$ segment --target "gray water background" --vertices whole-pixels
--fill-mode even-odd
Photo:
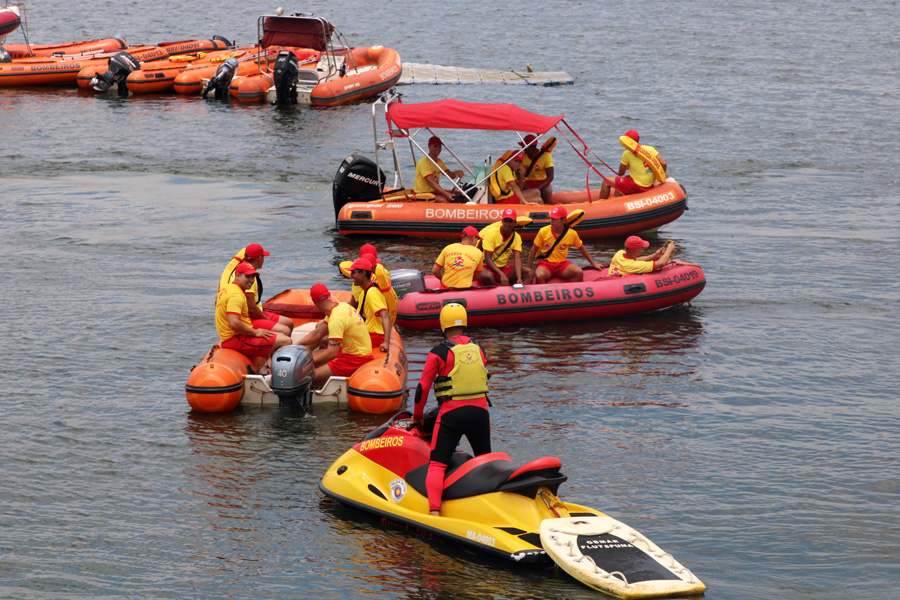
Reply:
[[[616,136],[632,128],[666,157],[672,174],[688,188],[690,211],[649,240],[676,240],[681,258],[703,265],[709,284],[693,305],[638,318],[476,332],[492,359],[493,445],[519,460],[558,455],[571,479],[560,488],[565,499],[597,507],[648,535],[706,582],[710,599],[896,599],[900,556],[897,399],[898,369],[898,70],[897,2],[604,3],[552,0],[528,7],[469,1],[437,6],[399,0],[389,3],[313,1],[296,7],[331,19],[354,45],[387,44],[407,62],[572,73],[574,86],[411,86],[400,89],[409,103],[443,98],[514,103],[543,114],[563,114],[597,154],[615,166],[621,151]],[[342,238],[333,230],[330,181],[341,159],[353,150],[371,153],[371,112],[367,103],[321,110],[221,103],[174,96],[114,98],[68,89],[0,90],[0,232],[8,273],[0,349],[7,358],[0,381],[0,598],[592,598],[598,595],[552,569],[527,571],[390,529],[348,510],[323,503],[315,483],[334,459],[384,419],[327,407],[306,411],[263,410],[204,416],[190,413],[183,396],[184,379],[216,339],[211,316],[216,280],[234,250],[257,241],[273,253],[263,269],[268,292],[314,284],[345,285],[334,265],[371,240]],[[246,45],[256,40],[256,17],[275,5],[75,0],[28,3],[31,41],[42,44],[122,34],[134,43],[224,35]],[[375,239],[386,265],[428,268],[443,241]],[[475,163],[510,146],[511,137],[441,132],[446,140]],[[555,153],[560,188],[583,188],[586,171],[563,143]],[[404,332],[413,382],[436,335]],[[608,260],[622,239],[588,243],[592,254]]]

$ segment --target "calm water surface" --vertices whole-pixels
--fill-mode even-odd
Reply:
[[[894,599],[900,575],[900,491],[897,408],[898,219],[898,40],[893,26],[898,4],[681,2],[664,6],[551,0],[532,10],[465,1],[445,8],[397,2],[314,1],[294,8],[330,18],[354,45],[383,44],[396,48],[404,60],[459,66],[568,71],[575,86],[409,86],[401,89],[411,103],[450,97],[473,101],[512,102],[544,114],[563,114],[600,157],[615,165],[621,131],[634,128],[663,154],[689,194],[691,211],[650,238],[654,246],[673,238],[683,259],[702,264],[710,283],[692,305],[637,318],[556,326],[477,331],[492,360],[494,445],[520,461],[556,454],[571,479],[560,489],[566,499],[600,508],[648,535],[708,583],[708,599]],[[20,599],[92,598],[595,598],[599,596],[552,569],[528,571],[382,527],[373,519],[324,502],[315,485],[329,464],[384,418],[327,407],[198,415],[189,412],[182,389],[189,370],[216,340],[212,317],[215,281],[232,252],[254,240],[273,253],[264,268],[267,291],[321,282],[342,286],[334,264],[355,254],[365,240],[340,238],[333,229],[330,181],[341,159],[353,150],[371,153],[371,112],[367,103],[324,110],[247,106],[171,96],[112,98],[66,89],[0,90],[0,235],[7,257],[0,430],[0,597]],[[164,3],[85,0],[29,3],[32,42],[47,43],[122,34],[135,43],[224,35],[247,44],[256,40],[256,17],[276,6],[198,1],[175,9]],[[429,269],[442,241],[375,239],[387,266]],[[442,134],[474,163],[509,146],[509,136]],[[563,143],[554,155],[561,187],[582,188],[587,174]],[[405,332],[413,381],[436,334]],[[623,240],[590,243],[591,253],[607,261]]]

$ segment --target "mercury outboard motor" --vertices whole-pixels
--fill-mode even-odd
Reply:
[[[397,294],[398,298],[402,298],[408,293],[425,291],[426,286],[423,274],[419,270],[413,269],[395,269],[391,271],[391,285]]]
[[[315,367],[311,350],[304,346],[291,345],[280,348],[272,357],[272,388],[282,403],[306,405],[311,403],[311,398],[308,392],[314,379]]]
[[[287,50],[282,50],[277,56],[273,70],[274,84],[276,91],[276,99],[275,104],[297,104],[298,97],[297,90],[297,85],[299,70],[299,62],[296,55],[292,52]]]
[[[371,159],[358,154],[352,154],[343,160],[333,180],[333,202],[336,217],[344,205],[350,202],[364,202],[380,198],[385,182],[385,175]]]
[[[222,99],[227,98],[228,92],[235,73],[239,65],[238,59],[231,57],[221,64],[214,75],[204,86],[202,92],[202,97],[206,98],[209,92],[213,90],[215,99]]]
[[[95,75],[91,82],[93,89],[99,92],[107,92],[114,84],[118,84],[118,91],[119,95],[127,95],[127,90],[125,82],[129,74],[140,69],[140,63],[129,54],[123,51],[118,53],[109,59],[108,66],[108,70],[102,74]]]

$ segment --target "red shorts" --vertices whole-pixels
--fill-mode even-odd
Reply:
[[[369,333],[373,350],[380,347],[383,342],[384,342],[385,338],[385,334],[379,334],[372,332]]]
[[[372,360],[373,355],[362,356],[345,354],[339,349],[338,356],[327,364],[334,375],[347,377],[351,375],[361,366]]]
[[[514,268],[514,264],[510,263],[503,267],[498,267],[501,272],[505,275],[509,275],[510,273],[513,269]]]
[[[520,198],[514,194],[504,199],[495,201],[496,204],[520,204]]]
[[[546,180],[525,180],[524,183],[527,188],[536,188],[540,186]]]
[[[551,275],[559,277],[562,272],[572,263],[568,260],[560,262],[551,262],[546,260],[542,260],[536,265],[536,269],[542,267],[550,271]]]
[[[271,352],[274,343],[277,336],[273,334],[267,337],[252,337],[247,335],[239,334],[219,343],[220,347],[237,351],[249,357],[258,357],[267,358]]]
[[[277,325],[278,322],[267,319],[251,319],[252,327],[259,329],[264,329],[270,331]]]
[[[280,320],[281,316],[276,313],[270,311],[266,311],[264,310],[263,312],[265,316],[268,320],[272,321],[277,324]]]
[[[648,190],[652,187],[644,187],[637,184],[629,174],[623,177],[616,177],[615,182],[615,187],[617,191],[624,195],[640,193]]]

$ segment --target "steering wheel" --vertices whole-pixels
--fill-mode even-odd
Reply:
[[[413,416],[410,412],[402,411],[396,414],[390,419],[389,423],[389,427],[396,427],[400,428],[409,429],[409,419]],[[405,421],[403,420],[407,421],[403,423],[397,421]]]

